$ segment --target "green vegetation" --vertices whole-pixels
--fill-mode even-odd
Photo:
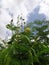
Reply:
[[[19,21],[18,20],[17,25],[16,27],[13,23],[13,20],[11,20],[10,25],[9,23],[6,27],[12,31],[12,35],[11,39],[8,39],[10,40],[6,42],[4,41],[3,41],[6,46],[7,44],[7,46],[1,49],[0,52],[0,65],[49,65],[49,38],[46,36],[49,35],[49,25],[48,27],[49,21],[37,21],[30,23],[26,25],[25,26],[25,21],[24,23],[24,27],[22,30],[22,23],[20,26],[18,25]]]

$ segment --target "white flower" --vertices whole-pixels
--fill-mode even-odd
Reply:
[[[47,36],[49,39],[49,34]]]
[[[34,38],[33,40],[32,38],[31,42],[35,42]]]

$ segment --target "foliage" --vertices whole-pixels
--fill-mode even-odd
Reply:
[[[11,30],[12,32],[12,36],[10,40],[6,42],[8,43],[5,44],[8,44],[7,48],[4,48],[0,53],[0,65],[49,65],[49,46],[48,48],[49,42],[49,38],[47,36],[49,33],[49,29],[48,24],[49,22],[41,21],[36,21],[32,23],[30,23],[26,26],[25,26],[24,30],[20,32],[20,27],[22,26],[18,27],[13,24],[13,19],[11,23],[7,25],[7,28]]]

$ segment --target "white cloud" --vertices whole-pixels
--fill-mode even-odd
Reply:
[[[43,0],[43,2],[40,3],[40,13],[44,13],[48,19],[49,18],[49,15],[48,15],[49,14],[49,6],[48,6],[47,2],[49,3],[49,1]],[[45,1],[45,2],[44,2]]]

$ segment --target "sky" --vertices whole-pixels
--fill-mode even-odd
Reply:
[[[49,17],[49,0],[0,0],[0,38],[4,39],[9,38],[7,37],[11,35],[11,31],[10,31],[6,29],[6,25],[9,23],[12,18],[13,18],[14,24],[16,24],[18,15],[22,15],[22,16],[25,20],[27,23],[31,21],[31,22],[37,19],[41,20],[46,18],[48,21]]]

